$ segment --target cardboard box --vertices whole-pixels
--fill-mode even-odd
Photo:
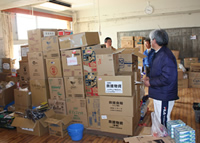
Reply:
[[[14,90],[16,87],[16,85],[15,85],[11,87],[3,90],[2,91],[0,94],[0,106],[5,106],[10,103],[14,101]]]
[[[42,52],[37,52],[33,53],[29,53],[28,56],[29,69],[30,75],[30,79],[46,79],[47,77],[46,67],[46,63],[44,59],[43,60],[43,56]]]
[[[178,80],[181,79],[183,79],[183,71],[180,69],[178,69]]]
[[[23,81],[29,81],[30,80],[30,76],[29,67],[28,61],[19,61],[20,67],[19,72],[20,80]]]
[[[50,97],[49,93],[49,89],[48,80],[30,80],[30,87],[32,95],[32,106],[38,106],[43,102],[48,102],[49,97]]]
[[[112,96],[133,96],[135,93],[134,76],[128,75],[124,75],[126,76],[98,76],[98,93],[101,97],[101,95]]]
[[[100,122],[100,98],[98,97],[88,97],[86,98],[87,102],[87,111],[88,115],[89,127],[95,128],[99,128],[101,127]]]
[[[83,73],[85,74],[85,88],[86,96],[98,96],[98,92],[97,79],[97,72],[87,72]]]
[[[101,131],[109,132],[114,133],[129,135],[133,135],[134,131],[133,130],[134,126],[133,123],[134,125],[133,117],[121,116],[111,115],[101,114]]]
[[[50,78],[61,78],[62,76],[62,71],[61,62],[60,58],[56,58],[54,59],[46,59],[46,64],[47,72],[47,76]]]
[[[143,54],[144,52],[144,45],[142,44],[138,44],[134,46],[136,47],[135,48],[139,49],[138,53],[139,52]]]
[[[186,68],[190,68],[190,64],[193,63],[198,63],[198,58],[184,58],[184,67]]]
[[[196,72],[189,72],[189,88],[200,88],[200,73]]]
[[[176,59],[179,59],[179,51],[177,50],[171,50],[174,55]]]
[[[124,141],[130,143],[152,143],[156,142],[163,143],[175,143],[175,141],[171,138],[169,136],[160,138],[147,135],[148,136],[143,135],[145,136],[140,136],[130,137],[124,138]]]
[[[33,30],[29,30],[28,33],[28,40],[29,50],[30,54],[32,52],[42,52],[43,48],[42,50],[42,37],[51,36],[56,36],[57,34],[57,30],[55,29],[37,29]]]
[[[12,81],[15,83],[16,83],[20,80],[19,77],[17,77],[7,76],[5,81],[9,82]]]
[[[118,64],[118,55],[117,55],[119,51],[115,50],[115,51],[110,48],[105,48],[107,49],[102,49],[96,50],[97,66],[97,71],[98,75],[115,76],[118,72],[119,71]]]
[[[21,46],[21,53],[22,61],[27,61],[28,59],[29,46],[28,45],[25,45]]]
[[[50,98],[56,100],[61,100],[65,101],[65,91],[63,78],[50,78],[48,79],[49,83],[50,97]]]
[[[134,40],[134,36],[124,36],[120,38],[122,39],[120,40]]]
[[[84,127],[88,127],[88,121],[87,112],[86,103],[86,99],[69,98],[68,98],[66,98],[67,110],[68,115],[72,117],[72,122],[75,123],[80,123],[84,125]]]
[[[101,45],[94,45],[96,46],[92,46],[82,47],[82,52],[83,58],[82,62],[83,61],[84,72],[97,72],[96,52],[95,51],[96,49],[100,49],[101,47]]]
[[[64,29],[62,30],[58,30],[58,34],[59,36],[68,35],[72,35],[73,33],[73,31],[71,30]]]
[[[44,121],[48,123],[49,129],[49,134],[55,136],[62,137],[62,138],[67,135],[67,128],[68,126],[71,122],[71,117],[66,115],[58,114],[57,114],[52,110],[48,110],[50,111],[45,112],[45,114],[47,118],[47,119]]]
[[[134,117],[135,111],[135,104],[134,97],[121,97],[105,96],[100,96],[100,113],[103,114],[110,115],[125,116]]]
[[[2,58],[2,69],[3,73],[11,73],[11,69],[13,69],[14,68],[15,60],[14,60],[10,58]]]
[[[121,48],[134,48],[135,46],[135,41],[133,40],[121,40]]]
[[[143,58],[140,58],[139,56],[138,61],[138,66],[143,67]]]
[[[135,38],[135,45],[139,44],[143,44],[144,37],[138,36],[133,37]]]
[[[71,35],[67,35],[65,36],[59,37],[60,49],[69,49],[81,47],[95,45],[100,44],[99,36],[98,32],[82,32],[84,33],[79,33]]]
[[[23,118],[21,117],[15,117],[15,118],[12,123],[12,126],[17,127],[17,131],[18,133],[22,133],[32,135],[41,136],[47,133],[48,131],[48,124],[44,122],[46,119],[46,117],[43,118],[39,120],[36,120],[36,122],[31,121],[33,120]]]
[[[81,50],[67,50],[65,51],[61,51],[62,61],[63,73],[64,77],[77,76],[83,76],[83,70]]]
[[[188,88],[188,83],[189,85],[188,79],[179,79],[178,82],[178,88]]]
[[[179,64],[181,64],[181,60],[179,59],[175,60],[177,61],[177,66],[179,69]]]
[[[48,101],[49,105],[53,110],[54,112],[58,114],[62,114],[66,115],[67,113],[66,105],[66,101],[61,100],[57,100],[49,99]]]
[[[191,63],[190,66],[190,71],[193,72],[200,72],[200,63]]]
[[[0,81],[6,81],[6,77],[9,76],[11,76],[11,73],[0,73]]]
[[[84,81],[83,77],[79,76],[81,77],[64,77],[65,85],[66,97],[81,98],[85,98],[84,82]]]
[[[19,89],[15,89],[14,92],[14,96],[15,106],[22,107],[27,107],[27,109],[31,107],[32,105],[31,96],[31,92],[27,91],[20,91]]]
[[[47,36],[49,37],[44,37],[42,38],[42,42],[43,54],[45,59],[48,58],[58,58],[60,57],[60,53],[59,46],[58,36]]]

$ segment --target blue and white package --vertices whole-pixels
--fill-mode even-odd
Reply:
[[[167,122],[167,127],[169,136],[171,136],[171,138],[174,138],[174,128],[177,127],[185,126],[186,125],[183,121],[179,120],[172,120]]]

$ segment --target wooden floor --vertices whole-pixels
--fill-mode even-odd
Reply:
[[[176,102],[174,108],[172,112],[172,120],[180,119],[193,128],[196,132],[196,143],[200,143],[200,124],[195,122],[194,112],[192,108],[192,103],[195,102],[199,102],[200,104],[200,89],[180,89],[179,91],[179,95],[180,99]],[[47,135],[40,137],[29,135],[18,133],[14,130],[0,129],[0,143],[78,143],[71,141],[70,136],[66,136],[65,138],[59,138]],[[82,140],[81,139],[80,143],[123,143],[123,139],[117,139],[118,135],[114,138],[102,136],[98,135],[98,136],[85,133]],[[142,123],[146,123],[148,125],[146,126],[151,126],[151,120],[150,115],[153,110],[153,109],[152,99],[149,105],[149,110]],[[142,127],[138,127],[137,132],[136,130],[136,135],[141,131]]]

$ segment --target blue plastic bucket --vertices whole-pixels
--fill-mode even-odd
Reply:
[[[73,141],[78,141],[82,139],[83,135],[84,126],[81,124],[77,124],[79,123],[75,124],[71,124],[71,125],[67,127],[67,130],[69,135]]]

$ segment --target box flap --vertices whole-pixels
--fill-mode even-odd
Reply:
[[[133,143],[145,143],[156,142],[171,143],[175,143],[175,141],[168,136],[169,137],[158,138],[151,136],[147,135],[145,136],[139,136],[124,138],[125,143],[126,142]]]
[[[53,109],[48,110],[50,111],[45,112],[46,117],[49,118],[53,116],[54,114],[55,116],[55,111],[54,113]]]
[[[66,115],[62,120],[62,123],[65,125],[69,124],[72,120],[71,116]]]
[[[95,53],[99,55],[102,54],[111,54],[116,50],[112,50],[112,48],[102,48],[100,49],[94,49]]]
[[[35,123],[31,120],[19,117],[15,117],[15,118],[12,123],[12,126],[23,128],[29,128],[33,129],[37,123],[38,122]]]
[[[59,124],[59,123],[61,120],[56,119],[52,118],[48,118],[44,121],[51,124]]]
[[[143,54],[136,51],[132,53],[132,54],[141,58],[145,58],[146,56]]]
[[[41,123],[43,127],[47,127],[48,125],[49,124],[44,121],[48,118],[44,117],[42,118],[39,120],[37,120]]]

